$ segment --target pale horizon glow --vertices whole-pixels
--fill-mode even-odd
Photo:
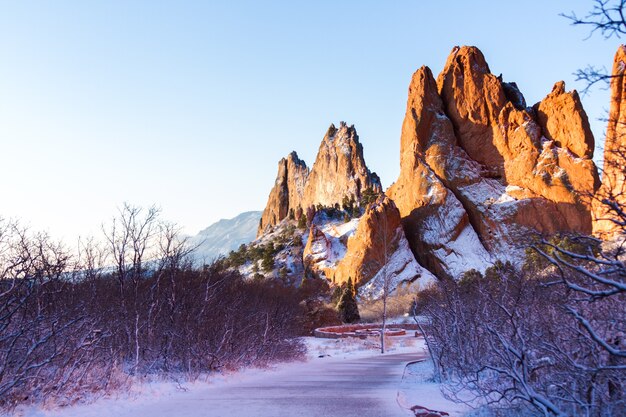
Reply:
[[[484,52],[492,72],[517,83],[530,106],[548,94],[556,81],[565,80],[567,90],[583,87],[575,82],[572,72],[589,64],[610,68],[619,39],[589,38],[586,28],[574,27],[557,14],[573,10],[582,15],[592,6],[586,1],[531,1],[511,3],[488,1],[452,1],[436,4],[412,1],[355,1],[277,2],[234,1],[230,2],[122,2],[36,1],[0,2],[0,173],[3,189],[0,217],[16,219],[72,243],[79,236],[99,234],[101,224],[108,221],[124,202],[147,207],[154,204],[162,208],[164,218],[179,224],[191,236],[222,218],[231,218],[245,211],[262,210],[275,179],[278,160],[293,150],[311,167],[324,132],[331,123],[355,124],[369,169],[378,173],[386,189],[399,173],[399,141],[408,85],[414,71],[427,64],[437,75],[454,45],[476,45]],[[604,123],[600,121],[609,105],[609,91],[596,89],[582,99],[599,146],[603,141]]]

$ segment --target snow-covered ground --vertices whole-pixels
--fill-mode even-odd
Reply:
[[[416,405],[432,410],[447,412],[451,416],[461,416],[469,411],[469,407],[463,404],[458,404],[451,401],[444,397],[438,383],[434,382],[433,369],[433,365],[431,359],[427,359],[422,361],[407,365],[404,372],[398,393],[398,402],[405,408],[409,408]]]
[[[248,416],[262,417],[271,416],[381,416],[405,416],[413,414],[406,408],[416,405],[449,412],[451,416],[459,416],[463,408],[445,399],[432,379],[432,368],[426,363],[404,370],[407,362],[428,358],[423,340],[408,335],[400,338],[389,338],[386,355],[380,355],[377,339],[326,339],[304,338],[309,348],[307,360],[300,362],[280,364],[268,369],[250,369],[225,375],[215,375],[192,382],[150,381],[135,384],[131,390],[90,403],[55,409],[20,409],[16,415],[32,417],[145,417]]]

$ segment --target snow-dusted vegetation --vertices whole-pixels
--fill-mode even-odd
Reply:
[[[146,375],[193,379],[197,375],[296,358],[304,353],[304,347],[295,337],[301,333],[302,312],[298,290],[275,281],[245,280],[238,272],[221,269],[216,263],[199,269],[192,268],[188,246],[177,238],[176,229],[160,220],[158,211],[125,206],[105,231],[106,244],[84,243],[76,255],[44,234],[32,233],[12,222],[0,222],[0,409],[9,410],[23,403],[45,403],[69,404],[92,393],[100,394],[119,389]]]
[[[476,271],[468,271],[459,282],[441,282],[438,286],[419,295],[415,310],[429,319],[423,326],[438,375],[450,397],[475,406],[486,405],[491,408],[522,411],[549,416],[620,416],[625,411],[626,359],[624,331],[626,325],[624,279],[624,263],[615,257],[615,252],[606,252],[582,239],[578,240],[547,240],[537,246],[522,269],[498,262],[483,274]]]

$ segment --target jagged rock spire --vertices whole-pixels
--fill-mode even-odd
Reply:
[[[367,168],[363,154],[363,148],[355,128],[342,122],[337,129],[332,123],[320,145],[316,160],[310,172],[304,162],[293,152],[279,162],[277,178],[269,196],[259,227],[259,236],[268,228],[275,225],[288,216],[291,210],[297,218],[310,207],[318,205],[331,206],[342,203],[344,197],[359,199],[364,189],[371,188],[376,192],[381,192],[382,188],[378,176]]]
[[[382,191],[380,181],[376,174],[370,172],[366,165],[363,154],[363,148],[353,124],[349,126],[342,121],[338,129],[332,124],[321,142],[315,162],[308,177],[302,200],[302,207],[308,207],[319,204],[329,207],[341,202],[344,196],[353,197],[357,200],[361,197],[361,193],[367,188],[371,188],[378,192]]]
[[[286,157],[281,159],[278,164],[278,174],[274,186],[270,192],[266,206],[263,212],[259,226],[258,234],[261,235],[266,228],[277,224],[289,215],[290,210],[295,210],[299,207],[309,170],[305,162],[299,159],[296,152],[292,152]]]
[[[474,46],[454,47],[436,83],[429,68],[423,67],[414,74],[411,84],[401,139],[401,171],[398,181],[386,192],[396,203],[403,218],[403,225],[418,261],[439,275],[456,276],[473,265],[478,269],[483,268],[498,258],[509,258],[517,251],[517,256],[522,256],[516,247],[525,234],[530,232],[551,233],[558,231],[590,232],[591,228],[590,206],[582,197],[593,193],[599,183],[596,168],[591,158],[593,151],[593,138],[588,126],[588,121],[576,92],[567,93],[561,82],[534,110],[525,108],[525,101],[514,83],[505,83],[501,77],[492,74],[482,52]]]
[[[606,137],[604,149],[604,159],[602,184],[595,197],[593,206],[594,210],[594,216],[593,233],[601,237],[610,238],[619,232],[623,232],[624,228],[619,226],[614,222],[621,216],[617,216],[615,210],[610,208],[608,202],[613,202],[623,208],[626,204],[626,146],[626,45],[620,45],[615,55],[611,76],[611,99]]]

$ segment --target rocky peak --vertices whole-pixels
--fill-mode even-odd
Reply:
[[[509,90],[508,96],[501,76],[497,77],[490,73],[482,54],[476,47],[463,47],[454,49],[444,69],[438,78],[438,85],[446,113],[453,125],[458,142],[471,159],[482,165],[482,169],[506,185],[510,184],[522,187],[537,195],[555,202],[578,203],[578,194],[592,192],[598,181],[597,171],[591,160],[593,152],[593,140],[587,118],[576,92],[566,93],[562,84],[557,83],[553,92],[536,106],[536,112],[521,108],[519,101]],[[514,103],[508,97],[519,102]]]
[[[528,232],[551,233],[558,231],[590,231],[590,208],[580,197],[593,192],[597,185],[597,172],[592,160],[593,138],[588,130],[588,122],[576,92],[566,93],[563,85],[558,84],[552,93],[536,106],[538,111],[526,108],[523,96],[515,84],[502,82],[502,76],[492,75],[484,56],[477,48],[464,46],[453,49],[442,72],[435,82],[429,69],[422,67],[414,74],[411,84],[401,139],[401,167],[399,179],[386,193],[397,203],[408,240],[418,260],[438,275],[455,276],[471,267],[483,268],[495,259],[514,257],[516,243]],[[543,114],[541,120],[535,113]]]
[[[309,170],[304,161],[300,160],[295,151],[290,153],[287,157],[281,159],[278,164],[278,173],[273,187],[268,198],[268,202],[262,214],[258,230],[258,235],[260,235],[269,227],[277,224],[289,215],[290,211],[294,211],[299,208],[306,181],[309,174]]]
[[[470,223],[468,213],[454,191],[446,182],[465,185],[479,177],[480,166],[469,158],[461,148],[456,145],[457,140],[452,123],[446,114],[434,77],[429,67],[422,67],[412,76],[401,138],[400,177],[385,193],[397,204],[407,239],[418,261],[436,275],[454,277],[468,269],[481,267],[473,260],[480,259],[482,264],[487,264],[491,258]],[[461,257],[460,246],[465,246]]]
[[[358,135],[353,125],[349,126],[342,121],[338,129],[331,125],[320,145],[316,159],[308,179],[303,196],[302,206],[306,208],[314,205],[333,206],[341,203],[345,196],[359,199],[363,190],[370,187],[377,192],[381,191],[380,181],[377,175],[370,172],[365,163],[362,145],[359,141]]]
[[[577,157],[593,158],[594,140],[586,113],[583,108],[578,93],[574,90],[570,92],[565,92],[565,84],[562,80],[554,84],[551,92],[540,102],[534,106],[538,122],[541,127],[544,137],[555,142],[557,146],[567,149]]]
[[[620,45],[615,55],[611,76],[611,99],[606,137],[604,149],[604,161],[602,183],[593,201],[594,220],[593,229],[594,234],[606,238],[611,238],[622,229],[613,221],[617,219],[615,213],[609,210],[605,201],[617,202],[622,208],[626,203],[626,172],[624,168],[626,162],[626,45]]]
[[[478,48],[471,46],[454,47],[437,81],[439,92],[443,100],[446,113],[455,127],[461,145],[473,159],[484,165],[495,167],[500,167],[503,162],[502,156],[495,146],[493,136],[493,126],[497,124],[500,112],[508,100],[505,95],[501,80],[491,73],[483,54]]]
[[[344,197],[354,197],[358,202],[364,189],[370,188],[379,193],[383,191],[378,176],[367,168],[363,155],[363,148],[354,126],[341,122],[338,129],[331,123],[320,145],[315,163],[310,171],[294,151],[279,161],[277,178],[269,196],[259,227],[259,236],[269,227],[274,226],[292,213],[296,219],[309,208],[318,205],[331,206],[342,203]]]

